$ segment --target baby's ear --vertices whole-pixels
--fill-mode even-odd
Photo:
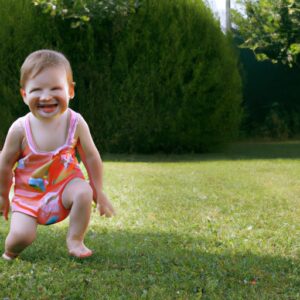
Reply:
[[[25,89],[21,88],[20,91],[20,93],[25,104],[28,105],[28,102],[26,97],[27,97]]]
[[[69,84],[69,93],[70,99],[73,99],[75,95],[75,82],[71,82],[73,83]]]
[[[23,99],[26,95],[26,93],[24,89],[22,88],[20,88],[20,93]]]

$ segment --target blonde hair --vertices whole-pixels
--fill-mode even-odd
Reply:
[[[24,88],[28,79],[33,78],[39,74],[43,70],[49,67],[61,66],[65,68],[67,76],[67,80],[70,85],[73,84],[73,75],[72,70],[68,59],[61,53],[53,50],[43,49],[34,52],[29,55],[25,60],[21,68],[20,83],[21,87]]]

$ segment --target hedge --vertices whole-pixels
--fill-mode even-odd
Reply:
[[[105,19],[101,18],[93,18],[83,26],[73,29],[69,21],[43,14],[27,0],[0,0],[2,9],[0,13],[1,70],[0,97],[0,110],[1,142],[12,120],[27,111],[18,93],[18,74],[20,65],[27,54],[36,49],[49,48],[64,52],[73,66],[77,95],[71,106],[79,111],[87,119],[97,145],[104,152],[130,152],[151,153],[160,151],[165,152],[201,152],[213,149],[237,136],[242,115],[241,102],[241,83],[238,67],[238,60],[230,38],[224,35],[209,9],[201,1],[185,0],[148,0],[140,1],[140,6],[134,13]]]

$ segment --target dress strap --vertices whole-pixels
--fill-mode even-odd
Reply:
[[[79,114],[75,112],[71,109],[69,109],[69,110],[71,114],[69,128],[67,142],[66,144],[68,145],[72,145],[74,138],[74,137],[76,130],[79,118]]]
[[[27,141],[28,145],[32,151],[33,149],[34,153],[36,151],[35,147],[35,143],[34,143],[31,131],[29,120],[29,112],[25,117],[24,124],[26,136]]]

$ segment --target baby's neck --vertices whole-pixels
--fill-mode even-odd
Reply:
[[[52,129],[50,128],[55,128],[63,123],[65,124],[65,123],[68,118],[69,113],[67,109],[63,114],[60,115],[53,118],[48,119],[44,118],[38,118],[31,113],[30,114],[30,120],[31,124],[35,127],[40,127],[47,128]]]
[[[69,112],[68,110],[59,116],[50,120],[46,120],[36,118],[33,114],[30,114],[30,125],[33,138],[35,144],[38,150],[43,151],[52,151],[64,145],[68,134],[69,126]]]

